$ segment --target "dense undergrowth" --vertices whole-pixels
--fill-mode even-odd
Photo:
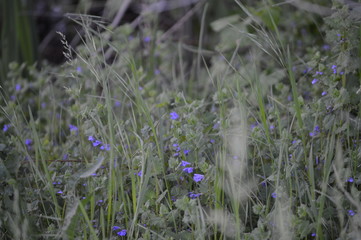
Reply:
[[[211,23],[207,22],[207,5],[203,10],[198,46],[194,47],[182,42],[164,38],[164,32],[149,25],[137,30],[128,25],[110,29],[97,19],[84,15],[70,16],[84,28],[83,44],[74,50],[70,48],[64,35],[60,34],[68,62],[58,68],[43,64],[40,68],[12,62],[6,81],[1,85],[0,179],[1,239],[357,239],[361,236],[360,201],[361,180],[360,113],[360,38],[359,19],[349,6],[334,2],[330,15],[322,18],[284,4],[278,6],[265,1],[246,7],[240,2],[233,3],[234,13]],[[208,28],[214,35],[202,35]]]

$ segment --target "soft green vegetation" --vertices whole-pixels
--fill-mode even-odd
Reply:
[[[172,40],[156,27],[157,20],[151,14],[144,17],[149,24],[136,31],[130,24],[111,29],[95,18],[83,15],[71,17],[83,26],[82,45],[72,52],[65,37],[60,33],[68,61],[60,67],[41,66],[40,70],[35,66],[13,63],[2,86],[0,148],[0,238],[8,239],[357,239],[361,234],[361,153],[360,140],[361,108],[360,23],[355,14],[350,14],[348,7],[334,2],[332,15],[322,18],[286,5],[272,5],[270,1],[245,6],[239,1],[233,4],[230,14],[211,22],[207,21],[207,13],[215,10],[206,5],[199,16],[199,44],[195,46]]]

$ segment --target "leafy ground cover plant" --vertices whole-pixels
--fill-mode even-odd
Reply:
[[[314,21],[287,5],[277,5],[266,1],[261,4],[246,5],[236,2],[239,12],[211,23],[210,27],[219,37],[218,44],[211,50],[202,49],[202,31],[198,49],[182,43],[161,39],[163,32],[150,26],[137,31],[128,24],[112,30],[96,19],[81,15],[71,17],[84,28],[83,44],[74,50],[70,48],[64,35],[60,34],[68,62],[60,67],[43,66],[39,71],[35,66],[13,63],[3,86],[0,153],[1,201],[1,237],[19,239],[303,239],[356,239],[360,234],[360,110],[359,85],[360,29],[348,6],[334,2],[331,16]],[[203,31],[207,25],[205,7],[201,23]],[[187,53],[195,60],[188,62],[182,58]],[[316,26],[323,31],[315,32]]]

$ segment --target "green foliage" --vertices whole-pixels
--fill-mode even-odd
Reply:
[[[29,239],[126,239],[353,239],[360,234],[360,116],[360,69],[358,65],[360,28],[349,9],[335,2],[333,14],[322,21],[307,13],[301,14],[290,6],[254,3],[245,6],[238,1],[239,9],[210,23],[202,20],[204,30],[209,24],[215,33],[205,33],[201,39],[213,36],[218,40],[210,52],[167,40],[158,41],[164,32],[149,25],[137,30],[129,24],[110,30],[95,18],[83,15],[71,17],[84,28],[83,44],[74,50],[70,48],[65,36],[61,34],[68,63],[58,67],[43,65],[40,70],[31,65],[12,63],[2,90],[0,125],[3,129],[0,133],[0,226],[2,238]]]

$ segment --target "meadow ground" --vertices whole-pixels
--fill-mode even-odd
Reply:
[[[112,29],[97,18],[86,15],[70,15],[82,28],[81,45],[73,50],[64,35],[59,32],[67,62],[60,66],[51,66],[45,63],[34,65],[11,63],[7,78],[1,82],[0,149],[0,239],[361,239],[361,166],[360,125],[361,121],[360,22],[352,8],[335,0],[327,15],[321,16],[287,4],[276,4],[266,1],[245,5],[236,0],[226,15],[212,21],[207,16],[215,9],[206,3],[199,8],[197,45],[193,45],[157,28],[157,14],[145,14],[142,27],[134,28],[130,23]]]

